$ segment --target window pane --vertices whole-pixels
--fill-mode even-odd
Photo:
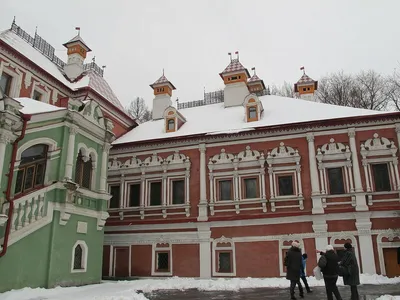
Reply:
[[[254,107],[250,107],[248,108],[249,112],[249,118],[252,119],[257,117],[256,108]]]
[[[168,130],[174,130],[175,128],[175,124],[174,120],[170,119],[169,121],[168,119]]]
[[[168,271],[169,267],[169,254],[168,252],[165,252],[161,253],[157,253],[157,270],[159,270]]]
[[[7,95],[9,95],[11,87],[11,85],[12,77],[4,72],[2,72],[2,74],[0,78],[0,87],[3,92]]]
[[[110,200],[110,208],[117,208],[119,207],[120,197],[120,186],[111,186],[110,189],[110,193],[112,197]]]
[[[36,100],[40,101],[42,96],[43,95],[39,92],[35,90],[33,94],[33,99]]]
[[[81,153],[79,152],[76,162],[75,173],[75,182],[81,185],[82,179],[82,175],[83,163],[84,163],[82,159]]]
[[[246,178],[245,180],[244,178],[245,189],[245,193],[244,198],[246,199],[257,198],[257,179],[255,178]]]
[[[172,182],[172,203],[175,204],[184,204],[185,200],[185,181],[183,180],[176,180]]]
[[[153,206],[161,205],[161,182],[151,182],[150,185],[150,205]]]
[[[280,176],[278,177],[279,193],[280,196],[287,195],[294,195],[293,186],[293,176],[289,175],[290,176]]]
[[[231,253],[229,252],[220,252],[219,255],[219,272],[232,272],[231,269]]]
[[[342,168],[331,168],[327,170],[328,173],[329,189],[330,194],[343,194],[345,193],[344,189],[343,176]]]
[[[22,192],[23,182],[24,173],[25,169],[20,169],[22,170],[18,170],[16,178],[15,193],[16,194]]]
[[[388,169],[388,165],[386,163],[384,164],[376,164],[372,165],[373,172],[373,176],[375,188],[375,191],[390,191],[391,189],[389,173]]]
[[[35,145],[25,150],[21,155],[21,163],[19,164],[23,165],[27,163],[31,163],[31,162],[46,158],[48,145]]]
[[[81,246],[79,245],[78,244],[75,248],[74,253],[74,265],[73,269],[82,269],[82,259],[83,251]]]
[[[90,158],[87,162],[83,162],[82,182],[82,187],[84,187],[89,189],[91,188],[91,184],[92,166],[92,161]]]
[[[36,170],[35,181],[35,185],[42,185],[44,182],[45,166],[45,162],[42,163],[38,164],[37,163]]]
[[[25,190],[29,189],[33,187],[33,180],[34,176],[35,166],[31,166],[26,169],[26,173],[24,181],[24,190]]]
[[[139,184],[133,184],[131,185],[130,185],[129,204],[130,207],[136,207],[140,206],[141,189],[141,185]]]
[[[230,180],[220,180],[219,183],[220,200],[232,200],[232,181]]]

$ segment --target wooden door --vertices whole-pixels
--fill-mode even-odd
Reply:
[[[386,276],[391,277],[400,276],[400,265],[398,259],[398,248],[384,248],[383,250],[383,254],[386,272]]]
[[[114,248],[114,259],[115,277],[129,277],[129,247],[118,247]]]

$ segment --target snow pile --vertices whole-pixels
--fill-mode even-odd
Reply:
[[[289,288],[289,281],[284,278],[229,278],[207,279],[185,278],[173,277],[164,279],[148,279],[128,281],[108,281],[100,284],[77,287],[47,289],[39,288],[34,289],[26,288],[19,290],[15,290],[0,294],[0,299],[5,300],[26,300],[30,299],[63,300],[77,299],[84,300],[149,300],[141,293],[149,293],[160,290],[178,290],[197,289],[203,291],[236,291],[247,288]],[[362,274],[360,277],[361,284],[373,284],[377,285],[386,284],[400,284],[400,277],[390,278],[380,275],[374,275]],[[315,280],[315,277],[308,277],[309,286],[324,286],[324,280]],[[378,299],[382,300],[400,299],[385,295]],[[338,285],[343,285],[343,281],[340,277],[338,281]]]
[[[399,300],[400,298],[400,296],[399,296],[384,295],[380,297],[375,300]]]

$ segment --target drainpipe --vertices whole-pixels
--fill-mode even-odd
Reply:
[[[6,189],[5,194],[5,199],[9,204],[8,215],[8,219],[5,231],[3,247],[0,253],[0,257],[4,256],[7,251],[8,242],[11,229],[12,218],[14,207],[13,199],[11,199],[11,190],[14,172],[14,167],[16,160],[16,156],[18,148],[18,144],[25,136],[28,121],[31,119],[31,115],[26,114],[22,114],[23,126],[21,131],[21,135],[13,142],[12,155],[10,165],[9,173],[7,174],[8,180]]]

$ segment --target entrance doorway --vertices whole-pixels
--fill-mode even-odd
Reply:
[[[129,277],[129,251],[130,247],[126,246],[127,247],[115,247],[114,250],[114,276],[117,277]]]
[[[393,277],[400,276],[400,248],[383,248],[383,254],[385,266],[386,274],[387,277]]]

